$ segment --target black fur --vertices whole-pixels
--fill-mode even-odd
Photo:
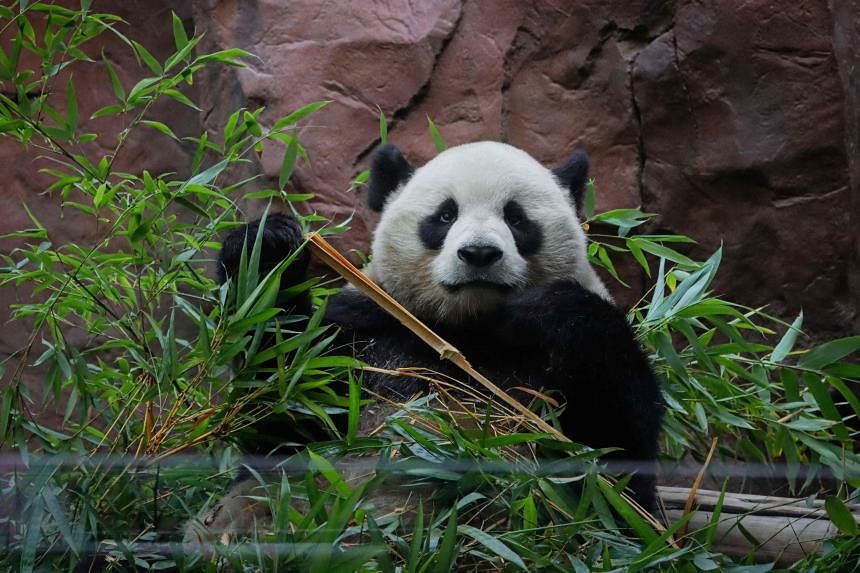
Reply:
[[[505,206],[503,210],[503,216],[512,234],[519,253],[524,257],[535,254],[539,251],[543,241],[543,233],[540,225],[528,218],[523,208],[515,201],[510,201]]]
[[[382,211],[386,200],[389,195],[412,176],[414,170],[397,147],[391,144],[384,144],[374,152],[372,161],[367,200],[370,208],[377,212]]]
[[[566,435],[573,440],[596,448],[617,447],[624,449],[607,456],[615,460],[629,460],[638,468],[629,485],[637,500],[646,508],[655,508],[655,464],[662,412],[662,402],[658,386],[621,310],[573,282],[561,281],[547,285],[533,287],[515,295],[499,313],[474,324],[458,326],[434,325],[434,330],[465,354],[475,368],[504,389],[520,386],[561,391],[568,401],[560,420]],[[345,291],[330,299],[326,320],[340,325],[346,339],[353,341],[357,357],[371,364],[385,364],[387,368],[412,366],[427,368],[463,380],[463,373],[447,362],[440,361],[437,353],[371,301],[356,291]],[[420,380],[365,374],[364,388],[396,399],[405,399],[427,388]]]
[[[575,151],[569,158],[565,164],[552,170],[553,173],[561,184],[571,192],[577,210],[581,209],[584,193],[585,185],[588,179],[589,165],[588,155],[582,151]]]
[[[424,246],[430,250],[436,250],[441,249],[447,234],[456,219],[458,212],[458,207],[454,199],[450,198],[442,202],[433,214],[428,216],[419,224],[418,235]]]

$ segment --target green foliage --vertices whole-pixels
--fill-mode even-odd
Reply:
[[[860,403],[851,388],[857,382],[860,371],[856,365],[841,361],[860,349],[860,337],[848,337],[805,349],[795,349],[804,317],[801,312],[790,326],[758,309],[746,308],[721,298],[710,290],[722,257],[722,248],[701,264],[669,247],[674,243],[681,244],[692,242],[686,237],[658,235],[628,236],[630,230],[644,223],[650,216],[629,208],[596,215],[588,223],[616,226],[615,235],[594,233],[588,250],[593,262],[618,277],[610,255],[630,255],[649,277],[653,268],[646,253],[659,258],[656,280],[649,294],[632,309],[630,318],[642,343],[652,352],[652,361],[663,380],[663,391],[668,407],[664,435],[664,453],[677,460],[688,452],[703,456],[713,436],[718,436],[724,457],[769,465],[777,462],[786,464],[789,489],[799,494],[804,488],[795,481],[801,466],[810,466],[813,475],[807,474],[807,485],[822,465],[854,489],[860,485],[860,467],[854,445]],[[776,331],[786,331],[774,346]]]
[[[245,219],[236,205],[247,198],[291,205],[310,197],[290,191],[289,178],[306,155],[295,125],[329,102],[313,102],[284,117],[261,121],[264,110],[239,109],[229,116],[219,134],[184,135],[153,115],[153,104],[166,98],[198,110],[184,90],[205,65],[242,66],[247,53],[236,48],[200,55],[200,36],[189,37],[177,15],[170,17],[176,51],[161,61],[121,32],[125,23],[113,15],[94,12],[86,0],[77,9],[24,0],[0,8],[0,22],[9,41],[0,48],[0,134],[32,151],[52,181],[46,190],[62,209],[79,211],[96,232],[90,244],[60,244],[24,204],[32,226],[3,237],[17,246],[3,257],[0,284],[27,287],[33,296],[12,308],[16,324],[27,324],[31,334],[26,344],[0,363],[0,446],[17,454],[17,466],[0,474],[0,568],[13,571],[86,569],[93,555],[103,570],[192,570],[445,571],[457,569],[577,571],[754,571],[712,551],[714,527],[688,533],[686,546],[677,549],[669,541],[687,522],[682,519],[661,532],[630,507],[621,495],[623,485],[602,480],[597,452],[531,431],[485,395],[473,395],[458,412],[445,409],[446,385],[391,414],[373,438],[358,435],[361,402],[359,362],[328,349],[335,333],[321,322],[330,287],[314,279],[279,293],[280,277],[295,257],[260,277],[260,236],[243,252],[238,275],[221,288],[211,278],[218,237]],[[653,216],[634,208],[595,213],[595,187],[589,181],[583,206],[591,232],[590,259],[620,281],[623,259],[655,282],[629,315],[661,378],[668,409],[662,448],[667,459],[703,458],[712,437],[719,437],[721,458],[787,467],[787,484],[798,494],[808,494],[816,471],[826,467],[840,483],[827,499],[826,512],[843,534],[827,542],[824,554],[797,565],[823,571],[845,571],[860,550],[857,526],[843,501],[857,499],[858,461],[854,445],[860,404],[852,389],[860,375],[854,362],[860,337],[850,337],[811,347],[803,344],[801,315],[791,324],[723,299],[711,289],[723,251],[697,262],[681,251],[693,240],[679,235],[633,234]],[[260,480],[260,500],[268,504],[273,521],[246,544],[217,545],[207,557],[177,547],[179,526],[210,498],[220,495],[241,469],[236,450],[222,443],[254,436],[251,426],[269,415],[299,428],[316,424],[330,431],[333,441],[313,443],[294,460],[302,470]],[[190,165],[177,174],[118,169],[131,137],[140,130],[158,144],[180,144],[191,151]],[[117,134],[85,133],[73,73],[82,65],[104,68],[104,92],[116,98],[89,117],[121,116],[125,128]],[[433,484],[438,494],[404,516],[376,511],[373,496],[395,486],[409,490]],[[96,54],[93,40],[104,34],[115,35],[140,63],[141,80],[126,86],[105,54]],[[267,188],[259,175],[238,182],[234,174],[266,145],[284,152],[276,188]],[[358,454],[379,456],[379,477],[357,484],[346,479],[332,459]],[[310,290],[317,305],[311,317],[287,316],[281,310],[292,296]],[[551,421],[556,407],[538,396],[530,407]],[[331,415],[347,414],[347,434],[338,437]],[[42,378],[42,392],[34,395],[24,381],[29,374]],[[48,425],[38,412],[59,409],[62,421]],[[430,136],[440,152],[446,145],[428,117]],[[300,217],[306,229],[326,222],[314,214]],[[380,111],[380,139],[386,142],[389,125]],[[321,228],[323,234],[343,231],[343,224]],[[193,462],[176,454],[198,453]],[[550,452],[554,461],[537,463]]]
[[[446,149],[447,147],[437,127],[430,117],[428,115],[428,127],[430,135],[434,143],[436,150],[440,153]]]

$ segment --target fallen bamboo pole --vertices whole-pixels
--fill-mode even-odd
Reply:
[[[791,564],[807,556],[822,553],[824,541],[836,535],[837,529],[829,519],[824,508],[824,502],[819,500],[810,503],[802,499],[734,493],[725,493],[719,515],[713,524],[713,518],[722,492],[700,489],[691,495],[691,488],[658,486],[658,495],[664,506],[667,520],[670,524],[684,516],[686,503],[692,496],[695,500],[688,529],[694,531],[714,527],[713,549],[733,557],[743,557],[752,553],[756,561],[776,561],[782,565]],[[856,520],[860,521],[860,505],[848,505]]]

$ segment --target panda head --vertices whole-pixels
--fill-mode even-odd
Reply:
[[[588,157],[582,152],[575,153],[564,166],[550,171],[522,150],[498,142],[480,142],[449,148],[423,166],[415,170],[394,145],[384,145],[374,154],[368,193],[369,207],[382,213],[374,234],[371,262],[366,273],[413,313],[427,320],[457,324],[480,317],[498,309],[508,297],[525,288],[561,279],[576,280],[584,287],[609,300],[608,292],[586,259],[586,237],[576,214],[588,171]]]

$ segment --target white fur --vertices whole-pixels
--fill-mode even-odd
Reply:
[[[587,239],[577,217],[570,193],[559,185],[552,172],[523,151],[503,143],[479,142],[450,148],[417,170],[410,180],[389,196],[375,232],[372,248],[373,258],[367,270],[368,275],[411,311],[421,317],[451,322],[472,318],[498,307],[506,295],[499,291],[485,288],[466,288],[452,293],[441,284],[479,279],[506,283],[519,289],[560,279],[574,280],[607,300],[611,300],[607,290],[588,262],[586,254]],[[518,253],[513,237],[503,218],[503,207],[510,200],[517,200],[530,219],[542,227],[543,243],[538,252],[525,258]],[[459,207],[458,215],[439,251],[426,250],[418,235],[420,222],[448,198],[453,198]],[[498,262],[483,269],[473,269],[458,258],[457,249],[474,244],[492,245],[502,250],[503,256]]]

